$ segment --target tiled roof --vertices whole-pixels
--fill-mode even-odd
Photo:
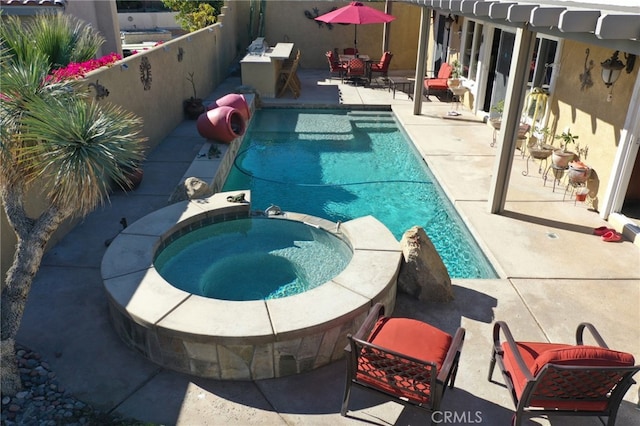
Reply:
[[[32,15],[45,10],[63,10],[67,3],[67,0],[0,0],[0,9],[2,10],[2,14],[11,15]]]

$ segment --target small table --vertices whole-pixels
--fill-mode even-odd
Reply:
[[[460,85],[461,86],[453,87],[449,87],[449,91],[452,93],[454,102],[455,102],[455,111],[450,111],[450,115],[461,115],[458,111],[461,102],[461,98],[463,98],[468,89],[467,87]]]
[[[409,99],[413,100],[413,92],[414,88],[415,78],[401,77],[388,77],[389,85],[388,90],[393,92],[393,99],[395,99],[395,95],[396,89],[398,89],[408,94]]]

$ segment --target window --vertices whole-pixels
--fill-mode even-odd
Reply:
[[[472,21],[467,21],[465,29],[465,36],[463,41],[464,45],[462,54],[463,76],[470,80],[476,80],[476,77],[478,69],[478,64],[480,53],[480,49],[482,42],[482,37],[483,25]]]

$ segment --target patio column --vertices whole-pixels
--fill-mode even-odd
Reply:
[[[422,95],[424,84],[426,54],[430,20],[430,9],[422,5],[421,10],[421,25],[419,35],[416,66],[414,90],[413,96],[414,104],[413,115],[421,115],[422,99]]]
[[[529,30],[527,24],[525,27],[517,29],[506,92],[503,119],[497,142],[497,153],[491,183],[489,197],[489,213],[496,214],[502,212],[505,205],[513,159],[515,153],[516,141],[520,118],[526,92],[531,60],[535,39],[535,33]]]
[[[390,28],[391,23],[384,23],[383,38],[383,46],[381,54],[384,54],[384,52],[389,50]],[[392,0],[386,0],[384,12],[389,15],[392,15]]]

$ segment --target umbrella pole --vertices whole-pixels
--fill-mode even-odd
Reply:
[[[355,52],[354,52],[356,56],[358,56],[357,43],[357,24],[354,24],[354,44]]]

